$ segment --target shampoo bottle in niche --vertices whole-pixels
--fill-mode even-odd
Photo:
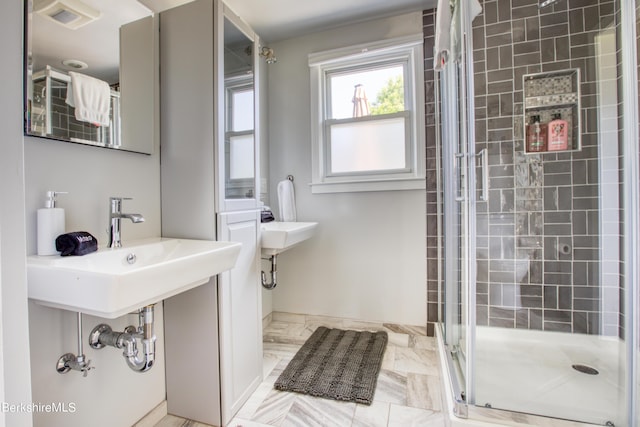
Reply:
[[[567,121],[561,119],[561,114],[553,114],[553,120],[548,125],[548,136],[547,149],[550,151],[555,151],[566,150],[570,148],[568,142],[568,126]]]
[[[531,116],[530,123],[527,127],[527,152],[541,152],[546,151],[546,143],[547,125],[540,123],[540,116],[538,115]]]
[[[65,214],[64,209],[56,207],[56,196],[60,194],[66,194],[66,192],[62,192],[48,191],[44,208],[38,209],[37,214],[37,255],[56,255],[60,252],[56,251],[55,241],[58,236],[65,233]]]

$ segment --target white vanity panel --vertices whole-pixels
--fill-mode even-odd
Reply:
[[[212,278],[211,282],[168,299],[164,302],[165,324],[164,322],[167,402],[168,413],[174,415],[217,426],[221,425],[219,366],[219,342],[217,338],[218,323],[216,278]]]
[[[216,240],[215,189],[214,85],[212,80],[214,35],[213,22],[218,8],[217,2],[200,0],[160,13],[161,133],[161,168],[162,236],[170,237]],[[209,283],[165,301],[165,340],[167,407],[170,414],[217,426],[221,425],[217,284],[217,278],[213,278]],[[197,50],[184,47],[198,46]]]

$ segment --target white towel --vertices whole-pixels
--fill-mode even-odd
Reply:
[[[434,69],[438,71],[442,69],[448,60],[458,60],[461,52],[460,46],[459,33],[457,26],[460,20],[460,5],[459,0],[455,0],[454,16],[452,20],[450,0],[438,0],[436,12],[436,19],[434,49]],[[482,12],[482,8],[478,0],[470,0],[468,4],[471,21]]]
[[[470,5],[469,3],[470,13],[470,18],[471,22],[483,11],[482,7],[479,1],[477,0],[471,0]]]
[[[101,126],[109,126],[110,98],[110,89],[108,84],[101,80],[83,74],[72,72],[68,72],[71,80],[67,87],[67,94],[66,103],[75,108],[75,116],[77,120],[87,122]]]
[[[284,222],[296,222],[296,215],[295,198],[293,182],[288,179],[278,182],[277,190],[280,216],[280,220]]]
[[[441,70],[448,59],[450,53],[451,45],[450,34],[451,36],[451,15],[450,0],[438,0],[436,12],[435,38],[434,45],[434,70]]]
[[[457,61],[461,60],[462,47],[461,44],[460,36],[462,32],[457,29],[457,25],[461,23],[460,8],[460,4],[456,2],[456,6],[454,9],[452,20],[451,31],[449,59],[453,61]],[[467,4],[471,22],[482,12],[482,7],[478,1],[479,0],[469,0]]]

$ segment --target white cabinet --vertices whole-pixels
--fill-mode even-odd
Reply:
[[[225,99],[232,96],[238,80],[229,75],[230,66],[226,63],[225,51],[252,52],[238,57],[248,61],[249,69],[243,69],[242,89],[248,84],[246,76],[256,72],[257,42],[255,34],[218,0],[198,0],[160,13],[161,138],[162,230],[163,236],[241,242],[242,248],[236,267],[199,288],[200,292],[187,292],[165,302],[167,403],[169,413],[213,425],[227,425],[262,380],[262,339],[260,267],[260,212],[257,204],[259,167],[258,111],[255,110],[254,127],[228,128]],[[254,150],[230,148],[230,138],[240,138],[245,141],[253,136]],[[230,157],[234,153],[248,153],[246,162]],[[254,114],[250,106],[237,114]],[[254,86],[254,105],[258,97],[258,89]],[[240,172],[230,170],[239,164]]]
[[[256,210],[242,212],[224,213],[219,215],[219,239],[243,243],[235,268],[220,275],[218,282],[219,336],[221,345],[220,352],[221,382],[222,423],[226,426],[262,380],[261,287],[259,278],[260,266],[260,247],[259,243],[260,221],[260,212]]]

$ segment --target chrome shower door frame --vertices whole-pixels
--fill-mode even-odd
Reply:
[[[638,71],[636,13],[636,0],[621,0],[621,24],[623,37],[621,37],[622,72],[623,136],[623,157],[622,161],[624,190],[624,243],[625,311],[625,332],[627,373],[625,386],[626,400],[626,417],[630,426],[637,426],[640,421],[638,410],[639,351],[640,337],[640,306],[639,297],[640,275],[638,271],[638,261],[640,257],[640,209],[639,202],[640,196],[639,173],[640,151],[638,147],[640,136],[638,128],[639,111],[638,104]]]
[[[459,39],[463,42],[459,61],[451,58],[439,75],[442,86],[442,142],[444,210],[445,272],[444,276],[445,292],[445,341],[450,372],[455,372],[458,384],[454,384],[455,399],[459,406],[475,403],[475,382],[474,365],[476,310],[476,241],[476,167],[474,82],[464,76],[473,76],[473,45],[471,20],[466,2],[457,2],[455,7],[461,7],[459,14],[455,14],[461,21],[457,26],[460,30]],[[459,407],[458,416],[466,416],[466,408]]]
[[[445,324],[445,341],[452,382],[460,381],[454,388],[458,404],[474,405],[476,400],[475,386],[476,314],[476,212],[476,156],[482,153],[476,153],[472,25],[466,2],[460,2],[462,23],[462,59],[459,64],[450,64],[438,74],[442,82],[442,167],[444,206],[444,226],[442,230],[445,243],[444,260],[445,312],[442,319]],[[637,53],[636,3],[640,4],[640,0],[621,0],[621,55],[623,59],[622,69],[623,147],[624,153],[621,165],[624,205],[623,253],[624,269],[622,274],[625,279],[624,300],[625,321],[624,325],[626,386],[624,404],[625,418],[629,426],[639,425],[640,369],[639,363],[640,333],[640,275],[638,271],[640,261],[640,148]],[[454,345],[464,339],[463,378],[454,375],[457,356]],[[457,213],[465,211],[464,236],[460,236],[460,227],[456,227]],[[453,327],[461,318],[465,320],[459,328]],[[459,264],[464,264],[464,274],[459,275]],[[486,180],[482,179],[482,188],[486,190]],[[465,289],[461,293],[458,285]]]

